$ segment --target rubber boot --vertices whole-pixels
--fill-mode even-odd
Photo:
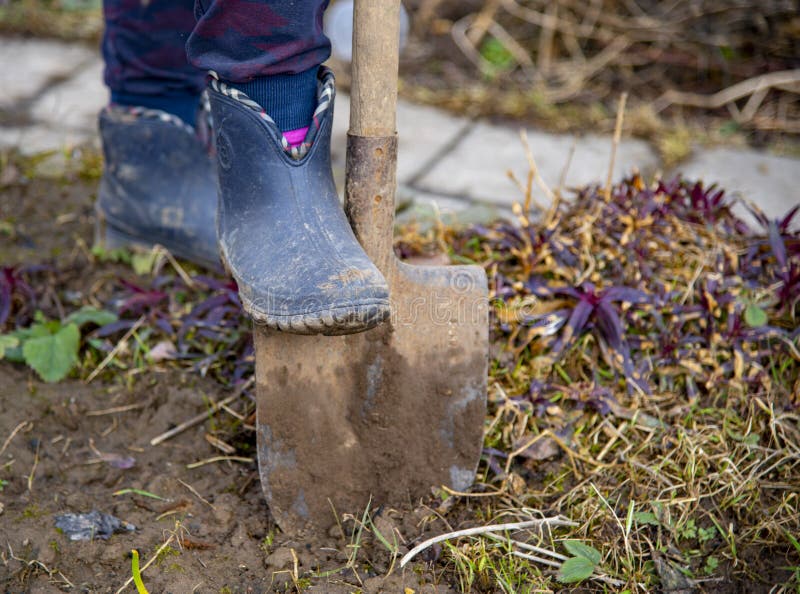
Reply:
[[[337,196],[330,162],[330,141],[333,113],[334,87],[333,74],[326,68],[320,68],[318,83],[318,106],[305,141],[298,147],[290,147],[278,128],[261,107],[244,94],[216,80],[212,80],[209,94],[217,150],[219,185],[218,235],[223,262],[237,282],[243,307],[256,323],[297,334],[345,334],[368,330],[389,317],[389,295],[386,281],[364,252],[354,235]]]
[[[162,245],[175,255],[206,267],[221,269],[215,227],[217,200],[216,164],[207,148],[207,144],[195,130],[177,117],[161,111],[133,107],[112,106],[103,110],[98,119],[105,160],[105,166],[96,203],[97,215],[96,242],[108,249],[131,246],[151,247],[155,244]]]

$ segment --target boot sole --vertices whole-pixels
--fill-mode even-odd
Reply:
[[[370,330],[389,318],[391,311],[389,300],[345,306],[307,314],[285,315],[271,314],[260,309],[240,293],[239,296],[244,310],[251,318],[255,326],[264,326],[273,330],[302,335],[325,335],[329,336],[353,334]],[[233,275],[222,248],[219,253],[222,265],[227,274]]]
[[[359,333],[373,328],[386,320],[390,314],[390,306],[388,302],[380,302],[341,307],[308,314],[294,315],[276,315],[261,311],[242,298],[242,307],[257,326],[265,326],[272,329],[289,333],[305,335],[342,335]]]

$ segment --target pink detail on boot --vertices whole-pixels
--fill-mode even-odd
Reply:
[[[301,128],[284,132],[283,131],[283,135],[286,139],[290,146],[294,148],[302,144],[308,131],[309,127],[308,126]]]

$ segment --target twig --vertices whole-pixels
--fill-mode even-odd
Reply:
[[[551,557],[563,562],[568,559],[568,557],[551,550],[536,546],[520,541],[508,538],[504,538],[493,534],[487,534],[487,537],[498,542],[508,543],[515,547]],[[548,565],[551,561],[543,561]],[[556,566],[560,566],[560,564],[556,564]]]
[[[109,353],[98,366],[89,376],[86,380],[87,385],[89,383],[108,365],[127,342],[127,341],[133,334],[143,323],[145,321],[145,317],[143,314],[130,329],[126,333],[122,338]]]
[[[555,193],[559,197],[563,195],[563,190],[566,182],[566,178],[576,150],[577,144],[577,138],[573,138],[568,155],[567,160],[560,174],[558,184]]]
[[[0,455],[3,454],[10,443],[16,435],[20,431],[30,424],[31,429],[33,427],[33,423],[28,421],[22,421],[13,429],[11,433],[5,441],[0,449]]]
[[[488,0],[482,9],[474,19],[472,26],[467,35],[468,39],[473,46],[477,46],[482,40],[494,19],[494,17],[500,5],[500,0]]]
[[[242,422],[241,427],[249,431],[255,431],[256,428],[252,425],[246,422],[247,418],[243,415],[232,409],[227,405],[221,404],[220,409],[226,412],[238,420]]]
[[[213,447],[221,451],[227,455],[235,454],[236,448],[228,444],[222,440],[208,433],[206,433],[204,437],[207,442]]]
[[[515,546],[520,548],[541,554],[545,554],[559,560],[564,561],[568,559],[568,557],[550,550],[535,546],[524,542],[518,541],[511,539],[511,543]]]
[[[627,99],[627,93],[623,92],[620,97],[616,117],[615,129],[613,139],[611,156],[604,193],[604,200],[609,203],[611,196],[611,189],[617,150],[621,137],[622,126],[624,117],[624,112]]]
[[[467,15],[454,23],[451,27],[451,35],[455,43],[468,59],[484,74],[491,74],[493,66],[478,52],[470,40],[467,34],[468,29],[473,19],[473,15]]]
[[[462,492],[454,490],[450,488],[445,485],[442,485],[441,489],[450,495],[455,496],[472,498],[476,498],[493,497],[503,495],[506,493],[505,489],[498,490],[498,491],[482,493],[476,493]]]
[[[84,414],[87,416],[100,416],[119,413],[126,412],[143,408],[147,406],[147,402],[140,402],[142,403],[137,403],[126,405],[101,410],[89,411]]]
[[[404,556],[399,565],[403,567],[420,552],[437,543],[456,538],[485,534],[493,532],[500,532],[525,529],[526,528],[545,525],[550,526],[567,526],[574,527],[579,524],[560,516],[550,518],[537,519],[520,522],[497,524],[460,530],[443,534],[424,541],[415,547]]]
[[[759,91],[779,86],[785,89],[791,85],[800,82],[800,69],[794,69],[775,72],[754,77],[738,83],[710,95],[704,95],[670,90],[665,93],[655,102],[654,109],[657,113],[674,104],[710,109],[717,109],[727,104],[755,93]]]
[[[511,554],[518,557],[556,568],[560,568],[562,564],[554,561],[518,551],[511,551]]]
[[[177,479],[179,483],[180,483],[184,486],[201,501],[207,505],[213,510],[215,510],[214,506],[208,501],[199,494],[199,493],[194,487],[180,479]]]
[[[157,550],[147,563],[143,566],[141,568],[139,572],[141,574],[156,560],[164,549],[171,544],[176,537],[174,533],[169,536],[169,537]],[[114,594],[119,594],[125,590],[135,579],[132,575]]]
[[[159,253],[165,256],[181,278],[188,288],[194,287],[194,282],[189,276],[167,248],[161,245],[156,245],[155,248]]]
[[[32,488],[35,472],[38,465],[41,440],[37,440],[35,454],[34,459],[31,470],[27,480],[27,487],[29,492],[32,491]]]
[[[493,21],[489,25],[489,30],[494,37],[503,44],[505,48],[509,51],[518,63],[523,66],[532,67],[534,66],[532,59],[524,47],[517,42],[500,24]]]
[[[242,393],[252,385],[254,381],[254,377],[252,377],[236,388],[235,393],[219,402],[211,404],[210,410],[205,411],[150,440],[150,445],[155,446],[181,433],[186,430],[199,424],[206,420],[210,415],[215,413],[223,406],[231,403],[241,396]]]
[[[233,456],[216,456],[185,465],[187,469],[194,469],[209,464],[224,461],[235,461],[245,463],[251,463],[255,460],[249,457]]]
[[[530,170],[534,172],[534,180],[551,202],[551,205],[557,201],[557,198],[543,179],[540,174],[528,141],[527,131],[524,129],[520,129],[520,138],[523,145]]]
[[[44,570],[52,580],[53,574],[58,574],[70,588],[75,588],[75,586],[60,570],[56,569],[51,570],[42,562],[37,559],[34,559],[29,561],[15,555],[10,543],[7,543],[10,555],[9,558],[16,561],[24,564],[29,567],[33,566],[37,566]]]
[[[550,70],[552,57],[553,43],[555,36],[557,26],[558,2],[550,2],[546,9],[545,19],[542,24],[542,31],[539,38],[537,65],[538,69],[543,75],[547,75]]]
[[[420,31],[424,31],[434,18],[438,7],[442,2],[444,0],[423,0],[417,9],[414,20],[419,26]]]

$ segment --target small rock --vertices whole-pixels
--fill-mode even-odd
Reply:
[[[244,546],[250,539],[245,528],[241,522],[236,524],[237,525],[230,539],[231,545],[237,549]]]
[[[136,527],[109,514],[94,510],[88,513],[82,514],[69,513],[56,516],[54,525],[59,529],[72,541],[81,540],[91,540],[95,538],[100,538],[107,540],[113,534],[119,532],[134,531]]]
[[[294,559],[291,548],[286,547],[280,547],[266,557],[265,564],[268,569],[284,569],[292,566]]]

